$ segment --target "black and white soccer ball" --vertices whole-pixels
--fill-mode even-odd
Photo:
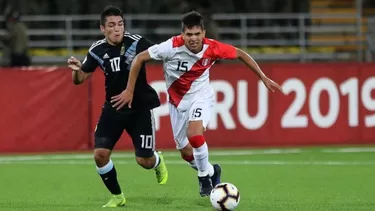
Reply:
[[[239,204],[240,200],[240,194],[237,188],[237,187],[230,183],[220,183],[215,186],[211,192],[210,196],[210,200],[212,205],[215,209],[215,210],[222,211],[231,211],[235,209]]]

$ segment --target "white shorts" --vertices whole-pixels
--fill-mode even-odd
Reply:
[[[176,143],[176,148],[179,149],[186,147],[189,142],[187,137],[187,133],[188,125],[190,121],[198,121],[203,120],[203,127],[206,128],[210,120],[213,111],[214,101],[213,96],[208,98],[200,99],[191,104],[190,108],[186,111],[182,111],[178,110],[175,106],[169,103],[169,107],[171,123],[174,139]]]

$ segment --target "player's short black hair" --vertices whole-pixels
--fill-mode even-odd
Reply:
[[[106,18],[109,16],[119,16],[123,17],[123,13],[121,9],[120,8],[115,6],[110,5],[108,6],[107,6],[101,14],[100,25],[104,26],[105,22],[106,22]]]
[[[187,28],[189,29],[194,27],[195,26],[200,27],[203,31],[204,29],[204,23],[203,18],[201,14],[195,11],[190,11],[192,12],[185,13],[182,18],[181,23],[182,21],[182,31],[183,31]]]

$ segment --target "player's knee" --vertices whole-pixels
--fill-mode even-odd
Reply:
[[[107,164],[108,163],[110,159],[110,155],[111,151],[108,149],[95,149],[94,152],[94,159],[96,163],[97,166],[100,167],[101,167]]]
[[[199,135],[203,135],[205,129],[204,129],[202,121],[192,121],[188,123],[190,124],[189,125],[187,131],[187,136],[189,140],[192,137]]]
[[[204,145],[205,143],[205,139],[203,135],[197,135],[189,137],[189,142],[193,149],[194,148],[198,148]]]
[[[152,169],[155,165],[155,158],[153,157],[136,157],[136,160],[139,165],[146,169]]]

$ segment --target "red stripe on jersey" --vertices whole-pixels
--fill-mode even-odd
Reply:
[[[211,56],[213,52],[209,49],[207,49],[204,53],[201,59],[200,59],[193,65],[189,71],[183,74],[176,80],[172,83],[168,89],[169,99],[171,103],[172,104],[177,107],[186,93],[189,91],[194,81],[201,76],[202,76],[205,71],[212,66],[215,60]]]
[[[237,57],[237,48],[231,45],[217,41],[218,40],[204,38],[204,43],[208,44],[213,52],[213,55],[215,55],[217,59],[236,59]]]
[[[184,45],[184,41],[181,35],[173,37],[172,41],[173,45],[173,48],[180,47]]]

